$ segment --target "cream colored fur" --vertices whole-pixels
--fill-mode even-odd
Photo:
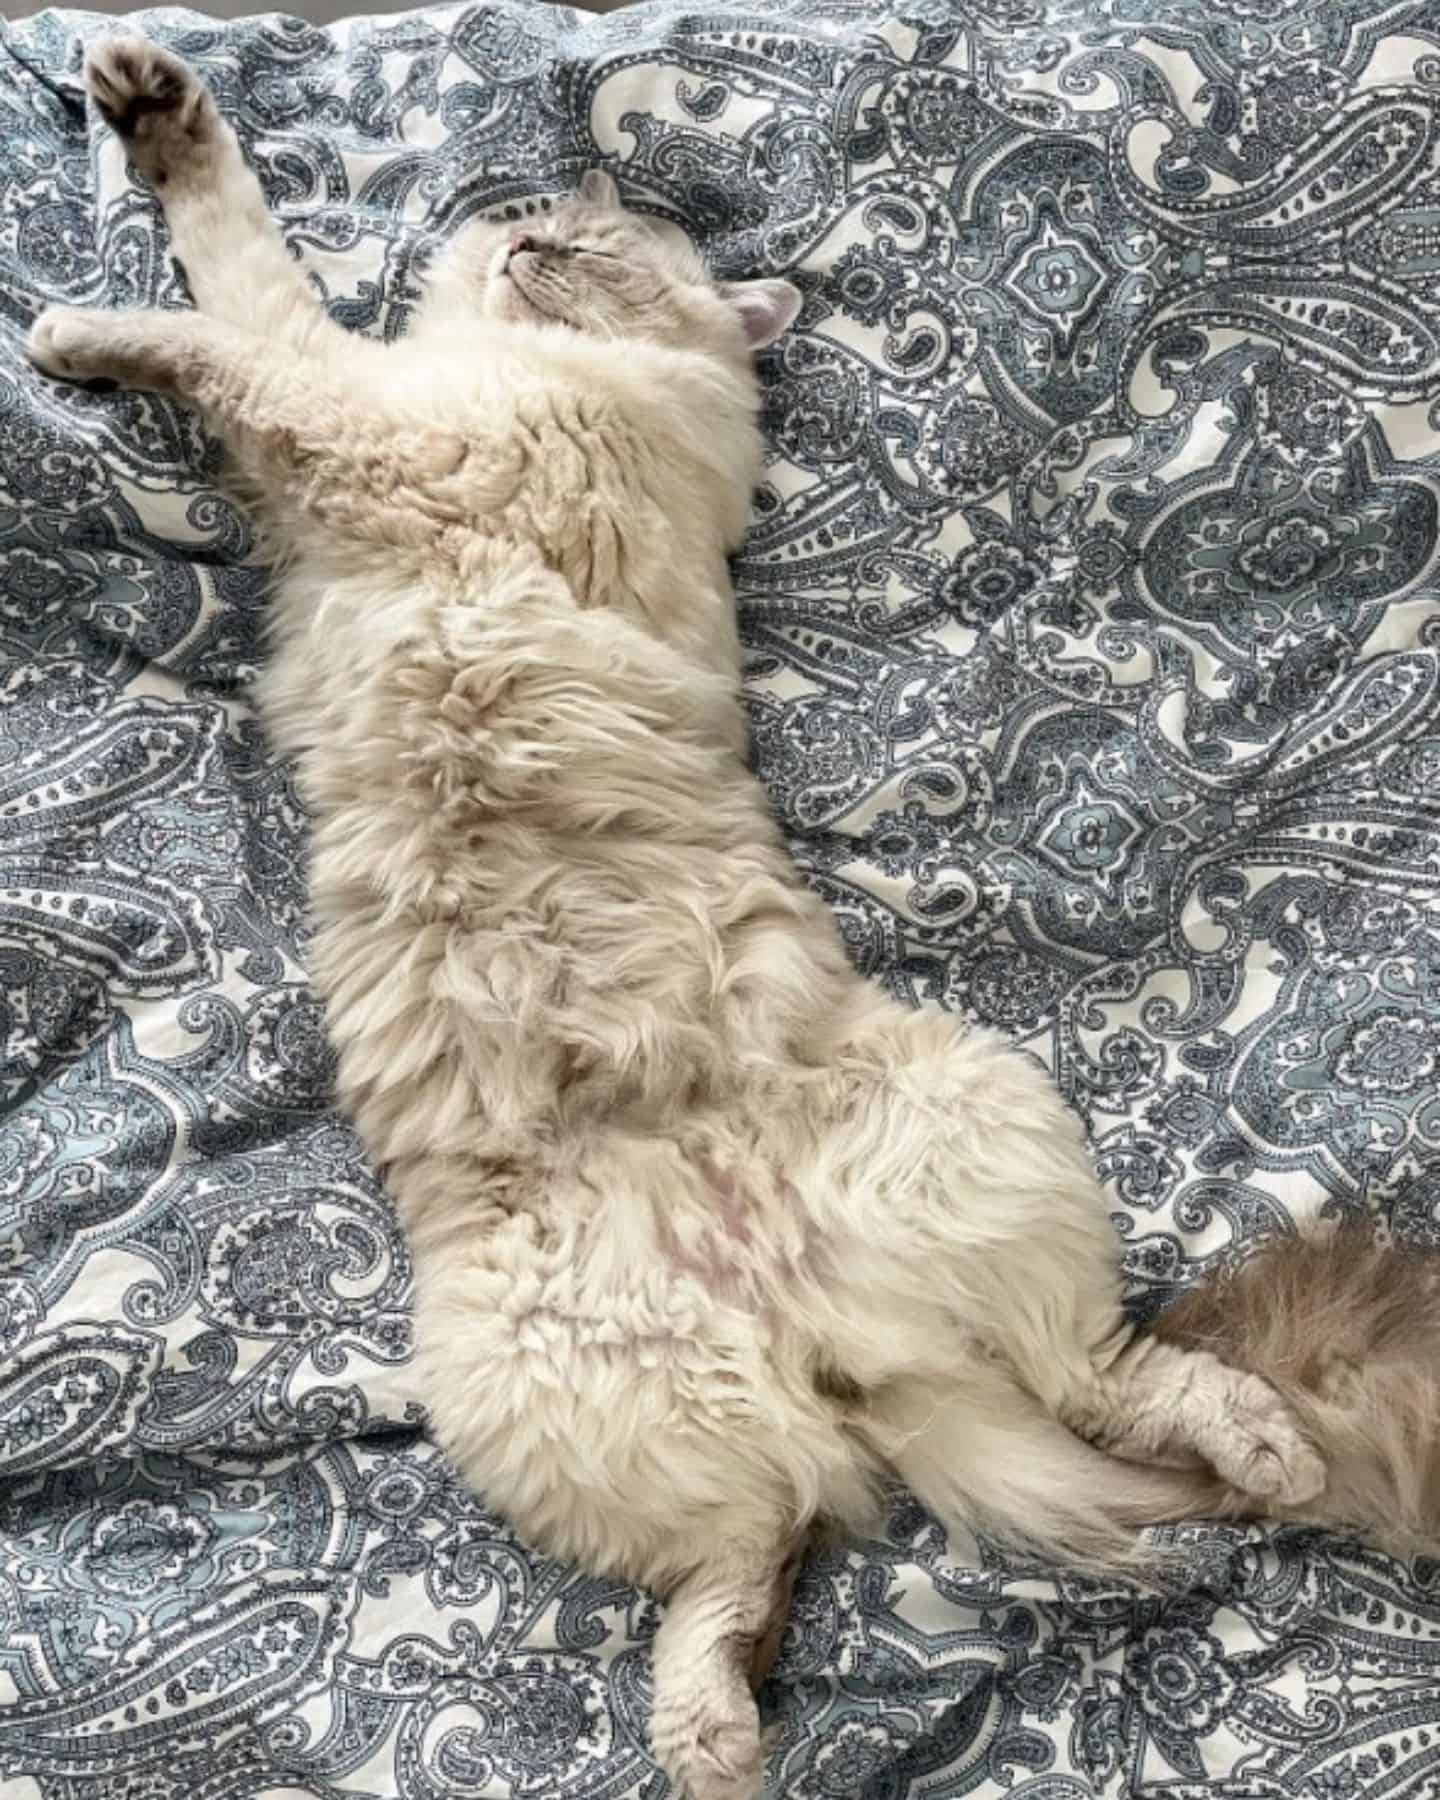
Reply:
[[[417,1348],[436,1433],[460,1469],[539,1546],[654,1587],[669,1600],[656,1645],[655,1754],[695,1800],[736,1800],[759,1792],[762,1756],[748,1676],[752,1647],[773,1633],[789,1550],[812,1517],[864,1520],[878,1472],[896,1470],[942,1515],[1085,1561],[1126,1561],[1143,1520],[1192,1512],[1215,1488],[1278,1505],[1312,1496],[1322,1472],[1269,1387],[1210,1358],[1137,1337],[1122,1322],[1114,1244],[1078,1126],[1038,1067],[950,1017],[907,1012],[853,973],[827,910],[796,877],[747,762],[727,555],[740,543],[759,455],[751,350],[786,327],[799,298],[781,282],[718,287],[695,259],[621,213],[605,177],[525,234],[481,225],[451,246],[415,334],[393,347],[358,341],[329,324],[281,244],[230,131],[187,68],[142,40],[115,39],[91,49],[90,90],[158,191],[198,306],[194,313],[50,311],[33,328],[32,355],[53,373],[166,388],[207,410],[257,500],[282,560],[261,708],[313,815],[314,972],[338,1052],[339,1092],[393,1194],[417,1260]]]

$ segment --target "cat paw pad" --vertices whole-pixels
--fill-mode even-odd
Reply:
[[[205,151],[217,136],[218,116],[208,89],[185,62],[140,36],[118,35],[104,39],[90,49],[86,63],[86,83],[100,113],[126,143],[137,166],[159,184]]]

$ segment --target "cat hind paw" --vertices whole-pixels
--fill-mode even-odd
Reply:
[[[1214,1465],[1223,1478],[1244,1493],[1282,1505],[1301,1505],[1319,1496],[1326,1484],[1326,1465],[1299,1430],[1289,1406],[1269,1384],[1257,1375],[1239,1378],[1221,1431],[1210,1448]]]

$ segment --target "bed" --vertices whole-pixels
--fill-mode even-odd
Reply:
[[[477,209],[510,216],[604,164],[636,207],[689,228],[724,274],[789,273],[806,307],[764,366],[769,461],[737,572],[756,760],[805,874],[833,906],[858,965],[908,999],[999,1025],[1048,1065],[1090,1131],[1140,1318],[1259,1238],[1319,1214],[1369,1212],[1406,1243],[1440,1243],[1440,13],[1429,0],[769,0],[724,11],[655,0],[603,17],[505,0],[318,29],[278,15],[222,27],[179,9],[142,15],[143,28],[201,65],[241,132],[291,243],[334,315],[357,332],[401,334],[432,248]],[[83,98],[77,70],[99,16],[49,11],[0,31],[0,1784],[5,1800],[658,1800],[665,1786],[645,1753],[652,1601],[536,1556],[444,1467],[409,1370],[409,1261],[386,1199],[331,1101],[323,1022],[305,983],[304,818],[245,703],[266,601],[244,514],[217,490],[214,445],[169,401],[54,385],[25,364],[25,327],[43,301],[184,304],[155,204]],[[990,1544],[952,1541],[901,1493],[879,1538],[816,1551],[765,1699],[773,1795],[881,1800],[1422,1796],[1440,1784],[1440,1562],[1398,1563],[1324,1534],[1203,1525],[1165,1534],[1188,1573],[1165,1593],[1010,1562]]]

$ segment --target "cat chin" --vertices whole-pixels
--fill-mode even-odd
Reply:
[[[579,330],[571,321],[539,304],[531,298],[510,270],[502,268],[493,275],[488,288],[488,310],[491,316],[501,322],[535,325],[560,326],[570,330]]]

